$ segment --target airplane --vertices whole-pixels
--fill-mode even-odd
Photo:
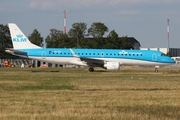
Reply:
[[[15,23],[10,23],[8,24],[10,31],[11,37],[13,45],[13,48],[6,48],[6,52],[16,56],[19,56],[25,58],[51,63],[71,65],[88,66],[90,72],[94,72],[94,67],[99,67],[104,68],[104,69],[113,71],[114,70],[119,70],[121,65],[139,65],[154,66],[158,67],[159,66],[170,65],[175,63],[175,61],[171,58],[165,54],[159,51],[151,50],[131,50],[109,49],[90,49],[68,48],[44,48],[36,45],[30,42],[28,39]]]

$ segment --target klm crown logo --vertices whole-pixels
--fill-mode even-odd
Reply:
[[[23,35],[19,34],[15,36],[17,37],[15,38],[13,38],[13,42],[26,42],[26,38],[23,37]]]
[[[19,38],[22,38],[24,36],[22,35],[18,34],[20,35],[16,35],[18,39]]]
[[[120,53],[119,51],[119,54],[127,54],[129,53],[124,50],[123,49]]]

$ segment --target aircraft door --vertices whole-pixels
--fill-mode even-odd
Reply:
[[[152,61],[157,61],[157,55],[158,54],[154,53],[152,55]]]
[[[45,59],[46,57],[46,51],[42,51],[41,54],[42,59]]]

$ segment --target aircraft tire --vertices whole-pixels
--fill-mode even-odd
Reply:
[[[89,72],[94,72],[94,68],[92,67],[90,67],[89,70]]]

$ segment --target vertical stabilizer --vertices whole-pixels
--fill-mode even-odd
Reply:
[[[16,49],[22,49],[37,48],[42,48],[36,45],[31,43],[29,40],[19,28],[16,24],[12,23],[10,23],[8,24],[10,31],[11,37],[13,45],[13,48]]]

